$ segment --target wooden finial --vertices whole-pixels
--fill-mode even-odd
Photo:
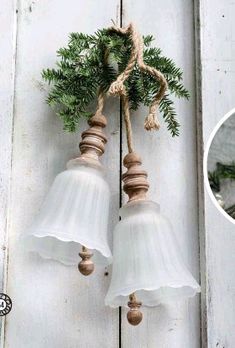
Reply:
[[[80,251],[79,255],[82,259],[78,265],[78,268],[81,274],[82,274],[85,276],[87,276],[91,274],[94,270],[94,264],[91,258],[93,255],[87,248],[83,247],[81,253]]]
[[[79,157],[68,162],[67,166],[68,168],[72,165],[76,165],[76,162],[80,163],[81,160],[86,163],[92,165],[96,167],[102,167],[99,158],[104,152],[107,139],[103,132],[103,128],[106,126],[107,122],[105,117],[98,110],[95,115],[87,122],[91,127],[82,133],[82,140],[79,145],[81,153]],[[81,273],[86,276],[90,275],[94,270],[94,264],[91,258],[93,255],[84,245],[79,255],[82,259],[78,265],[78,268]],[[101,101],[101,107],[102,109],[103,98],[102,96]]]
[[[137,326],[142,320],[143,316],[139,309],[141,307],[142,303],[138,301],[137,300],[135,294],[132,294],[129,296],[130,300],[128,303],[128,306],[130,309],[127,314],[127,319],[130,324],[134,326]]]
[[[105,116],[104,116],[100,114],[95,114],[89,121],[88,123],[91,127],[82,133],[82,140],[79,145],[79,146],[81,153],[80,158],[82,158],[86,160],[87,161],[99,161],[99,156],[101,156],[104,152],[107,139],[103,132],[103,128],[106,126],[107,122]]]
[[[140,157],[137,153],[132,152],[128,154],[124,157],[123,165],[127,168],[127,172],[123,174],[122,178],[124,183],[123,190],[128,194],[129,198],[129,202],[135,200],[142,200],[146,199],[146,194],[148,190],[149,186],[148,182],[147,181],[147,172],[142,169],[141,166],[142,162]]]

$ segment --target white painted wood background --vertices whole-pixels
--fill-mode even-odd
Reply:
[[[217,123],[227,112],[234,108],[235,104],[235,28],[234,24],[235,8],[235,1],[230,0],[226,1],[213,1],[207,0],[200,3],[201,45],[202,83],[202,104],[203,138],[205,144],[210,134]],[[205,240],[205,256],[204,254],[206,276],[204,284],[206,290],[203,299],[207,309],[207,331],[208,347],[229,348],[235,346],[235,333],[234,329],[235,313],[235,226],[225,219],[218,211],[206,193],[204,202]]]
[[[203,145],[218,120],[234,105],[235,83],[235,55],[233,19],[235,15],[235,1],[183,0],[102,0],[98,1],[86,0],[2,0],[0,10],[0,86],[0,149],[1,153],[0,182],[0,262],[2,288],[13,299],[13,310],[2,323],[1,347],[6,348],[147,348],[189,348],[208,347],[231,348],[235,346],[235,286],[234,263],[235,235],[234,226],[225,220],[203,192],[202,165]],[[133,123],[136,148],[143,157],[151,185],[150,196],[161,204],[163,212],[174,221],[175,229],[185,262],[197,280],[201,272],[202,290],[201,302],[199,296],[187,302],[144,310],[144,321],[139,327],[133,328],[126,323],[126,310],[119,311],[105,307],[103,301],[111,277],[105,275],[105,269],[101,269],[88,279],[82,278],[76,270],[25,253],[18,241],[19,236],[32,221],[56,174],[64,169],[66,161],[78,153],[79,134],[71,135],[63,133],[61,123],[44,102],[48,90],[40,75],[43,68],[53,66],[58,48],[66,44],[68,35],[71,31],[93,32],[99,28],[109,26],[111,18],[124,25],[133,20],[144,34],[152,33],[165,54],[173,58],[184,71],[185,83],[191,94],[190,102],[177,101],[176,105],[181,125],[181,136],[175,140],[171,138],[163,125],[159,133],[147,133],[143,131],[143,121],[146,111],[142,110],[133,116]],[[119,102],[111,100],[106,108],[109,140],[104,160],[112,193],[112,217],[111,228],[118,220],[118,211],[120,195],[119,184],[120,149],[125,150],[125,138],[120,126]]]

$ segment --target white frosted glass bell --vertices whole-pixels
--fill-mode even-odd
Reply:
[[[112,307],[127,306],[129,295],[134,293],[138,299],[143,305],[150,306],[155,306],[170,301],[194,296],[201,289],[183,263],[178,250],[171,226],[168,220],[160,214],[159,205],[151,201],[143,200],[130,202],[120,209],[121,220],[116,226],[114,231],[113,254],[113,267],[111,283],[105,300],[106,304]]]
[[[78,260],[78,254],[82,245],[94,251],[94,262],[101,263],[110,263],[111,257],[111,253],[107,241],[107,225],[109,209],[109,201],[110,197],[109,188],[105,180],[101,169],[88,166],[78,159],[72,160],[68,164],[68,169],[57,176],[35,221],[31,227],[25,241],[29,249],[38,252],[42,257],[54,259],[70,265],[76,264]]]
[[[124,159],[124,165],[127,169],[122,178],[124,183],[123,189],[129,195],[129,202],[120,209],[121,221],[116,225],[113,236],[113,265],[111,281],[105,300],[106,305],[113,307],[128,306],[130,309],[127,314],[127,318],[130,324],[137,325],[142,321],[142,314],[140,310],[141,305],[148,306],[156,306],[162,303],[194,296],[201,289],[197,283],[185,266],[181,258],[171,226],[168,220],[160,214],[160,208],[158,204],[151,201],[147,200],[146,196],[149,186],[147,179],[147,174],[141,167],[141,159],[136,153],[130,152]]]
[[[109,208],[110,194],[108,185],[105,180],[103,170],[98,158],[104,151],[104,146],[106,139],[101,129],[106,125],[106,121],[103,115],[95,116],[91,118],[89,125],[93,126],[82,134],[82,141],[80,144],[81,156],[68,162],[67,169],[61,173],[56,177],[52,186],[37,217],[28,232],[24,237],[24,243],[29,250],[36,252],[45,258],[56,260],[68,265],[73,265],[78,263],[78,253],[82,259],[79,265],[79,271],[85,275],[89,275],[94,270],[94,265],[90,258],[94,255],[94,263],[106,265],[110,263],[112,258],[107,239],[107,232]]]

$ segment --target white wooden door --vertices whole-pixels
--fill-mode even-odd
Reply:
[[[0,62],[0,148],[1,154],[0,181],[0,264],[2,288],[13,300],[13,310],[2,322],[1,347],[6,348],[116,348],[166,348],[233,347],[235,343],[234,332],[232,328],[235,316],[234,302],[235,276],[231,274],[235,243],[234,226],[226,222],[203,192],[202,163],[203,144],[215,124],[232,105],[234,99],[234,33],[231,22],[235,14],[234,1],[212,2],[208,0],[195,1],[177,0],[105,0],[96,1],[88,0],[2,0],[0,11],[1,47]],[[159,202],[163,211],[173,222],[184,260],[193,275],[199,280],[201,266],[202,295],[188,301],[144,310],[144,322],[135,329],[126,323],[126,309],[114,310],[104,306],[104,298],[110,279],[110,270],[101,269],[89,278],[82,278],[76,270],[26,253],[19,243],[19,236],[33,220],[47,191],[56,175],[65,168],[66,161],[78,154],[80,132],[87,126],[83,123],[79,133],[71,135],[63,132],[61,123],[45,103],[48,87],[41,81],[42,68],[53,66],[56,58],[56,50],[67,43],[68,34],[74,31],[91,33],[100,28],[109,26],[112,19],[123,26],[132,20],[143,34],[153,34],[156,38],[156,45],[163,49],[164,54],[174,59],[184,72],[184,81],[191,94],[190,101],[175,101],[181,125],[181,137],[172,139],[162,122],[162,129],[157,133],[148,133],[143,130],[144,108],[133,116],[134,139],[136,148],[143,158],[143,165],[148,172],[151,186],[150,197]],[[108,145],[103,161],[106,166],[112,194],[111,219],[110,229],[118,220],[119,201],[126,201],[120,191],[120,154],[125,153],[126,145],[118,101],[110,100],[105,110],[108,121]],[[225,96],[228,88],[231,95]],[[221,234],[222,226],[226,233]]]

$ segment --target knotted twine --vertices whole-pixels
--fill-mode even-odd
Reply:
[[[113,26],[109,28],[110,31],[114,31],[120,34],[125,35],[129,34],[132,42],[132,48],[130,58],[125,69],[110,86],[108,93],[110,95],[117,95],[121,97],[123,104],[125,127],[126,125],[126,131],[128,151],[133,152],[132,128],[131,126],[129,101],[124,83],[132,72],[136,64],[137,64],[140,70],[148,73],[154,77],[160,83],[160,87],[149,108],[149,114],[145,117],[144,128],[149,131],[154,129],[156,130],[160,128],[160,124],[156,115],[157,110],[161,101],[164,96],[167,89],[167,82],[164,76],[160,71],[153,67],[151,67],[144,63],[143,54],[144,48],[143,39],[131,22],[127,27],[123,28]],[[99,88],[97,107],[95,115],[101,115],[104,107],[105,94],[103,90]],[[104,63],[107,64],[109,53],[107,49],[104,55]]]
[[[108,30],[117,32],[117,33],[125,35],[128,34],[130,35],[132,42],[132,48],[130,58],[127,65],[125,69],[117,78],[111,85],[109,89],[109,94],[112,95],[120,95],[118,96],[126,95],[126,91],[124,83],[126,79],[127,79],[134,68],[135,65],[138,58],[139,44],[138,32],[136,30],[134,26],[133,26],[131,22],[126,28],[122,28],[115,26],[113,26]]]
[[[158,70],[153,67],[151,67],[144,63],[143,54],[144,47],[143,40],[142,36],[138,33],[136,29],[131,22],[126,28],[120,28],[116,26],[111,27],[110,30],[122,34],[129,34],[132,42],[132,48],[130,58],[128,63],[125,69],[110,86],[109,91],[109,95],[118,95],[122,97],[125,117],[125,121],[126,125],[130,125],[129,114],[129,110],[126,109],[129,108],[129,103],[124,83],[134,68],[136,63],[138,65],[141,71],[146,72],[150,74],[160,83],[160,87],[156,95],[149,108],[149,113],[145,119],[144,128],[147,130],[158,129],[160,128],[160,124],[156,116],[156,112],[163,97],[167,89],[167,82],[163,74]],[[134,150],[130,151],[132,147],[132,139],[131,141],[132,134],[131,129],[127,128],[127,138],[129,153]]]

